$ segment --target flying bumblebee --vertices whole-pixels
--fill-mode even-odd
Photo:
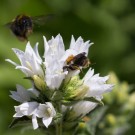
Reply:
[[[63,67],[63,70],[72,70],[70,71],[77,70],[81,70],[81,68],[87,68],[88,67],[90,63],[89,59],[85,56],[87,54],[85,52],[81,52],[83,53],[79,53],[78,55],[72,56],[74,55],[69,56],[66,60],[66,63],[67,65]]]
[[[21,15],[17,15],[15,19],[14,19],[10,22],[6,24],[7,28],[8,26],[12,32],[19,40],[24,41],[28,41],[28,37],[33,31],[33,29],[35,25],[38,26],[44,25],[51,17],[52,19],[53,14],[45,15],[37,16],[33,17],[27,16],[29,15],[19,14]]]

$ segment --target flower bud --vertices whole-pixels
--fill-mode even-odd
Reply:
[[[106,117],[107,123],[112,126],[114,126],[116,123],[116,117],[112,114],[108,114]]]
[[[83,81],[77,76],[73,76],[75,77],[72,77],[68,83],[68,85],[67,83],[64,89],[64,93],[65,99],[69,100],[74,99],[75,100],[82,99],[85,95],[87,92],[89,88],[88,86],[84,85],[83,86]]]
[[[42,80],[39,76],[35,75],[32,77],[35,85],[39,90],[45,90],[46,86],[46,85],[43,79]]]
[[[79,126],[80,129],[85,129],[86,127],[86,123],[84,122],[80,122],[78,126]]]

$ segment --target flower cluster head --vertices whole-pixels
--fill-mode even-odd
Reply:
[[[95,108],[98,104],[102,104],[102,95],[107,92],[111,91],[113,86],[112,84],[105,84],[109,77],[108,76],[100,77],[99,74],[94,74],[94,70],[90,67],[85,76],[81,79],[79,75],[82,71],[82,70],[90,65],[90,62],[88,56],[89,47],[93,44],[89,41],[84,42],[80,36],[76,41],[72,35],[72,37],[69,49],[65,50],[65,48],[62,37],[59,34],[55,37],[48,41],[44,36],[44,50],[45,48],[44,54],[42,59],[38,52],[38,44],[35,45],[34,50],[31,46],[29,42],[27,43],[26,48],[24,52],[18,49],[13,48],[14,53],[15,53],[20,61],[20,65],[16,63],[11,60],[7,59],[7,61],[15,65],[16,69],[20,69],[26,76],[26,78],[32,81],[32,88],[27,90],[21,86],[17,84],[17,91],[11,91],[11,97],[16,101],[20,102],[20,106],[15,106],[16,114],[12,117],[18,118],[27,117],[32,120],[33,128],[36,129],[40,126],[48,127],[60,121],[67,122],[71,122],[78,119],[82,119],[85,115]]]

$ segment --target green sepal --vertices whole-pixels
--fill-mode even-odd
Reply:
[[[97,99],[93,97],[86,97],[82,100],[84,101],[88,101],[92,102],[97,103],[100,105],[104,106],[104,103],[100,100]]]
[[[98,104],[103,106],[105,104],[101,101],[96,99],[97,98],[91,97],[85,97],[85,98],[77,100],[63,100],[61,101],[63,105],[67,105],[68,106],[73,105],[78,102],[83,101],[88,101],[96,103],[98,103]]]
[[[73,105],[78,102],[82,100],[62,100],[61,103],[66,106],[70,106]]]
[[[53,118],[54,122],[55,123],[59,123],[61,120],[63,116],[61,113],[57,113],[55,117]]]
[[[55,90],[52,95],[51,97],[51,101],[60,101],[63,97],[63,93],[61,91],[57,90]]]
[[[42,78],[37,75],[33,75],[32,77],[34,84],[37,89],[41,91],[45,91],[46,87],[46,84],[43,78]]]
[[[52,91],[51,91],[47,89],[48,90],[43,91],[40,91],[40,93],[38,97],[36,99],[37,102],[41,103],[50,102],[50,98],[52,94]]]
[[[33,80],[32,77],[23,77],[23,79],[32,80]]]

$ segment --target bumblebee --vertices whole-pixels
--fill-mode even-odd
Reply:
[[[28,16],[28,15],[21,14],[17,16],[15,16],[17,17],[10,22],[5,25],[8,26],[12,32],[18,39],[22,41],[26,41],[28,40],[28,36],[33,32],[33,28],[36,24],[38,26],[43,25],[45,24],[47,20],[53,16],[52,14],[46,15],[37,16],[33,17]]]
[[[89,66],[90,62],[88,58],[86,57],[86,53],[85,52],[81,52],[83,53],[79,53],[78,55],[72,56],[74,55],[69,56],[66,60],[66,63],[67,65],[63,67],[63,70],[69,70],[67,71],[71,70],[72,71],[77,70],[81,70],[81,68],[87,68]]]

